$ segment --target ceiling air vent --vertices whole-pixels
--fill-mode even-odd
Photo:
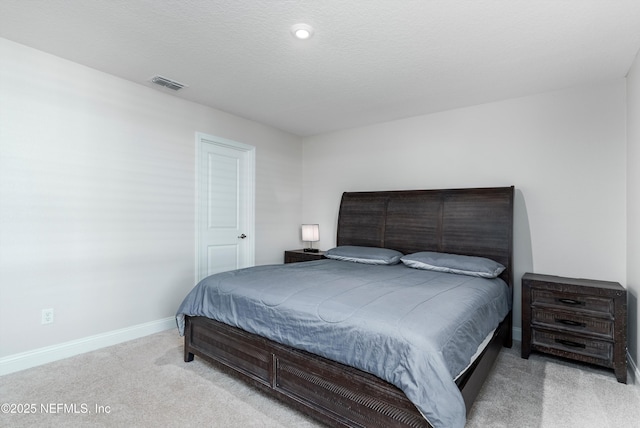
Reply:
[[[165,87],[172,90],[177,91],[187,86],[187,85],[178,82],[159,75],[151,77],[150,81],[155,84],[161,86]]]

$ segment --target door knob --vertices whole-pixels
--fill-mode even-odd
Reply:
[[[247,237],[244,233],[239,236],[238,237],[238,238],[243,239],[245,239]]]

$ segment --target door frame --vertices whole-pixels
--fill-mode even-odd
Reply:
[[[246,171],[244,172],[247,185],[244,194],[244,200],[246,224],[246,233],[248,237],[246,244],[246,250],[242,256],[242,267],[247,267],[254,266],[255,262],[255,154],[256,148],[250,145],[200,132],[196,132],[195,139],[196,152],[195,179],[195,243],[196,247],[195,258],[195,275],[196,281],[200,281],[200,253],[201,249],[200,222],[202,214],[200,210],[201,182],[201,150],[203,144],[211,144],[239,151],[246,153],[247,165]]]

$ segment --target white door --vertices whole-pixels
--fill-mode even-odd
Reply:
[[[254,265],[254,172],[255,148],[220,138],[198,133],[197,137],[198,155],[198,232],[197,276],[199,280],[211,274],[250,266]]]

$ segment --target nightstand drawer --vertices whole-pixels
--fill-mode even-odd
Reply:
[[[542,331],[534,328],[532,330],[532,342],[533,346],[540,346],[560,351],[563,353],[568,353],[580,355],[610,362],[613,360],[613,343],[607,341],[603,341],[557,332]],[[557,355],[566,356],[559,353],[551,352]]]
[[[316,260],[316,258],[310,257],[304,254],[298,254],[292,253],[294,254],[289,254],[288,253],[286,262],[289,263],[305,262],[306,261]]]
[[[558,311],[534,307],[532,310],[532,317],[531,322],[535,325],[545,326],[549,328],[592,335],[596,335],[603,338],[613,339],[614,327],[614,321],[611,319],[597,318],[573,312],[563,311]]]
[[[312,261],[324,259],[325,251],[311,252],[307,252],[301,249],[299,250],[289,250],[285,251],[284,258],[284,263],[294,263]]]
[[[575,310],[596,312],[613,315],[614,313],[614,304],[612,299],[604,297],[592,296],[578,294],[553,290],[535,289],[531,289],[531,305],[545,305]]]

